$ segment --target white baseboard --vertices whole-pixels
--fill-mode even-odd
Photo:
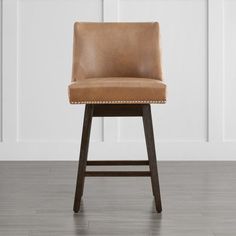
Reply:
[[[180,161],[184,160],[195,161],[203,161],[218,160],[216,161],[236,160],[236,147],[235,142],[211,143],[205,142],[157,142],[156,144],[157,156],[158,160],[167,160]],[[0,161],[9,161],[30,160],[34,161],[50,160],[54,161],[59,160],[78,160],[78,155],[80,146],[79,142],[75,143],[70,142],[66,143],[58,142],[26,142],[28,143],[20,142],[21,143],[10,144],[0,143]],[[121,159],[138,160],[147,159],[145,142],[120,142],[116,143],[102,142],[91,142],[89,152],[89,159],[98,160],[115,160]]]

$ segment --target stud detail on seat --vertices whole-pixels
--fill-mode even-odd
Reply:
[[[132,103],[139,104],[145,104],[152,103],[161,104],[165,104],[166,102],[166,100],[162,100],[164,101],[83,101],[71,102],[71,104],[134,104]]]

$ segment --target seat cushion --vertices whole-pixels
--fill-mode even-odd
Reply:
[[[91,78],[78,80],[69,85],[69,99],[71,104],[75,104],[79,103],[86,104],[97,104],[123,103],[127,104],[138,103],[165,103],[166,99],[166,85],[161,81],[153,79],[145,78],[121,77],[108,77],[104,78]]]

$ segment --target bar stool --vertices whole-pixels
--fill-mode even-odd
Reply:
[[[151,111],[150,104],[156,103],[161,104],[166,102],[166,86],[162,81],[159,41],[159,25],[157,22],[153,23],[84,23],[76,22],[74,26],[73,61],[72,78],[72,82],[69,86],[69,100],[71,104],[85,104],[85,108],[82,135],[77,180],[74,202],[74,212],[77,213],[80,208],[80,204],[83,193],[85,177],[108,176],[150,176],[157,212],[162,212],[161,200],[158,176],[154,138]],[[92,117],[114,117],[116,116],[142,116],[144,128],[148,156],[148,160],[141,160],[133,161],[129,160],[121,161],[116,160],[104,161],[87,161]],[[149,165],[150,171],[86,171],[86,165]]]

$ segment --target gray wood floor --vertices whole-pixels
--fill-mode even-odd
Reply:
[[[163,213],[158,215],[155,211],[151,190],[150,180],[148,177],[126,178],[86,178],[84,197],[81,212],[74,215],[72,210],[77,166],[77,162],[0,162],[0,236],[63,236],[86,235],[130,235],[195,236],[236,236],[236,162],[159,162],[159,168],[163,207]]]

